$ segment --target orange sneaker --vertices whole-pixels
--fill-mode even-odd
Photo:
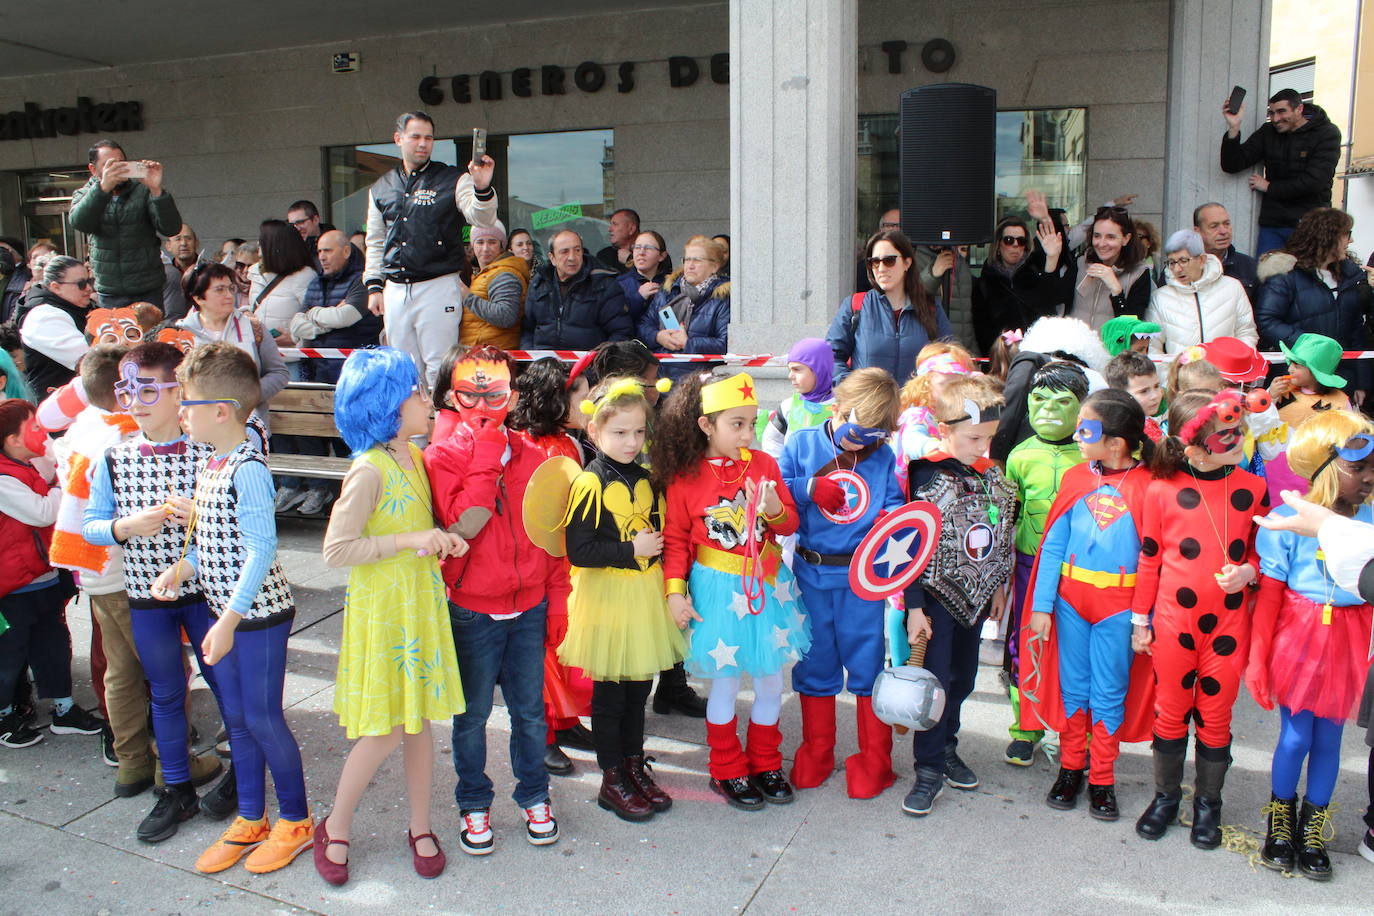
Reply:
[[[204,874],[217,873],[232,867],[250,850],[268,838],[269,828],[265,817],[255,821],[251,821],[239,816],[231,824],[218,840],[201,855],[195,864],[196,869]]]
[[[269,836],[246,858],[245,867],[249,872],[261,874],[271,872],[287,866],[302,852],[313,847],[314,821],[308,815],[305,819],[294,821],[280,818],[272,827]]]

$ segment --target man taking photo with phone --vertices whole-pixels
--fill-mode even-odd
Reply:
[[[116,308],[142,301],[163,308],[164,268],[161,260],[159,235],[175,236],[182,227],[182,218],[171,195],[163,190],[163,166],[150,160],[128,161],[121,146],[112,139],[100,139],[88,150],[89,180],[73,194],[69,216],[72,227],[87,234],[95,286],[103,308]]]

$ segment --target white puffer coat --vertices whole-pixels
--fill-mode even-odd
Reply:
[[[1197,344],[1226,336],[1237,338],[1252,346],[1258,343],[1258,334],[1251,305],[1241,282],[1224,275],[1220,261],[1214,255],[1204,254],[1206,260],[1202,275],[1194,284],[1183,283],[1170,272],[1165,286],[1154,289],[1144,320],[1161,326],[1160,340],[1166,353],[1173,354],[1180,353]]]

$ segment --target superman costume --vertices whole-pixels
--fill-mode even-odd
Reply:
[[[1150,478],[1144,467],[1110,471],[1095,463],[1068,469],[1049,515],[1028,590],[1028,600],[1020,632],[1021,726],[1027,730],[1052,729],[1061,733],[1062,768],[1079,772],[1086,766],[1087,734],[1092,734],[1090,784],[1112,786],[1120,741],[1146,741],[1152,724],[1152,689],[1150,657],[1132,653],[1130,608],[1141,544],[1141,510]],[[1029,613],[1051,613],[1055,624],[1043,640],[1029,629]]]
[[[851,557],[880,515],[905,501],[895,475],[895,454],[882,442],[858,451],[840,450],[834,443],[833,419],[817,427],[794,429],[783,448],[780,464],[781,476],[797,500],[800,517],[794,571],[809,615],[812,645],[792,671],[793,689],[799,694],[802,714],[803,740],[794,758],[791,780],[798,789],[820,786],[833,770],[836,733],[836,696],[843,687],[856,697],[859,753],[847,758],[845,770],[848,793],[853,798],[874,798],[896,780],[891,765],[892,729],[878,720],[871,709],[872,686],[883,666],[884,602],[861,599],[850,590],[848,573]],[[806,495],[812,478],[827,477],[845,489],[847,505],[837,513],[826,512]]]

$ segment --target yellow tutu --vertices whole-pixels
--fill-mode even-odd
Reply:
[[[686,646],[683,634],[672,620],[666,605],[664,581],[661,564],[655,564],[646,570],[573,567],[567,636],[559,648],[559,659],[564,665],[581,668],[593,681],[648,680],[684,658]]]

